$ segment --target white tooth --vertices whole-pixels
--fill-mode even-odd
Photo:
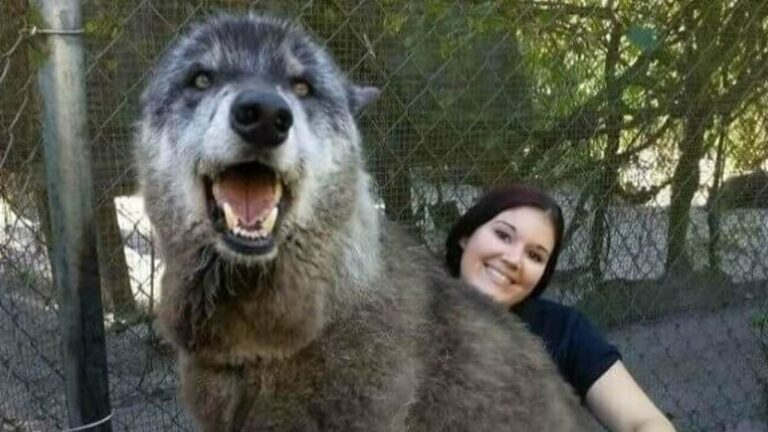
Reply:
[[[499,282],[505,284],[509,284],[511,283],[511,279],[506,275],[501,272],[495,268],[491,267],[487,267],[488,269],[488,273],[491,274],[492,278],[493,278]]]
[[[282,196],[282,185],[280,181],[277,181],[275,187],[274,193],[275,197],[275,202],[280,202],[280,200]]]
[[[271,211],[267,218],[261,223],[261,228],[265,235],[272,232],[279,212],[277,205]]]
[[[228,228],[232,230],[236,228],[238,224],[238,218],[235,214],[228,202],[224,202],[222,206]]]
[[[249,239],[253,239],[258,238],[258,231],[254,231],[244,228],[238,228],[237,233],[237,234]]]

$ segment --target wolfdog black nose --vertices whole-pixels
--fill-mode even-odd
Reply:
[[[293,123],[292,115],[289,107],[283,98],[274,93],[252,90],[248,90],[238,94],[232,104],[230,114],[230,123],[232,128],[247,142],[254,145],[277,146],[284,142]]]

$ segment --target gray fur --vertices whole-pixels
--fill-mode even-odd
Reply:
[[[222,15],[197,25],[170,48],[156,68],[142,97],[142,111],[135,152],[146,208],[158,236],[165,265],[158,327],[178,352],[181,396],[202,431],[307,430],[361,431],[454,430],[572,431],[582,429],[583,414],[574,393],[561,379],[539,342],[515,319],[445,275],[393,226],[378,219],[363,164],[359,134],[352,116],[377,95],[376,89],[357,87],[348,82],[328,54],[301,29],[285,20],[255,15],[236,17]],[[291,200],[276,235],[274,252],[254,257],[236,252],[222,242],[206,212],[202,178],[235,163],[255,160],[271,167],[282,177]],[[225,115],[235,94],[246,87],[274,91],[287,101],[295,119],[287,141],[275,149],[248,148],[228,126]],[[212,71],[213,85],[204,92],[192,93],[184,87],[193,66]],[[291,93],[289,79],[297,74],[310,79],[317,92],[311,99],[300,99]]]

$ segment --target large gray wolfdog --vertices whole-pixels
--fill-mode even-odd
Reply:
[[[500,430],[533,431],[580,430],[583,412],[571,389],[561,379],[539,343],[519,323],[446,276],[397,230],[382,220],[375,209],[354,115],[378,95],[377,89],[350,84],[326,51],[296,24],[274,17],[221,15],[195,26],[165,53],[143,93],[136,154],[145,205],[157,235],[165,265],[158,325],[178,353],[181,397],[201,430],[208,431],[387,431]]]

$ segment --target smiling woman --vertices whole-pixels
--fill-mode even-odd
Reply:
[[[674,431],[674,428],[634,380],[623,364],[619,353],[584,316],[572,308],[540,298],[553,274],[561,248],[564,226],[562,211],[556,202],[544,192],[530,187],[513,185],[491,191],[475,203],[453,226],[446,241],[446,266],[451,274],[510,310],[520,318],[534,334],[541,338],[564,378],[571,384],[593,415],[611,431]]]
[[[511,307],[525,299],[531,292],[541,279],[555,244],[555,238],[551,223],[545,211],[537,208],[525,206],[502,211],[490,221],[477,228],[471,237],[459,239],[464,252],[461,261],[461,278],[498,302]]]

